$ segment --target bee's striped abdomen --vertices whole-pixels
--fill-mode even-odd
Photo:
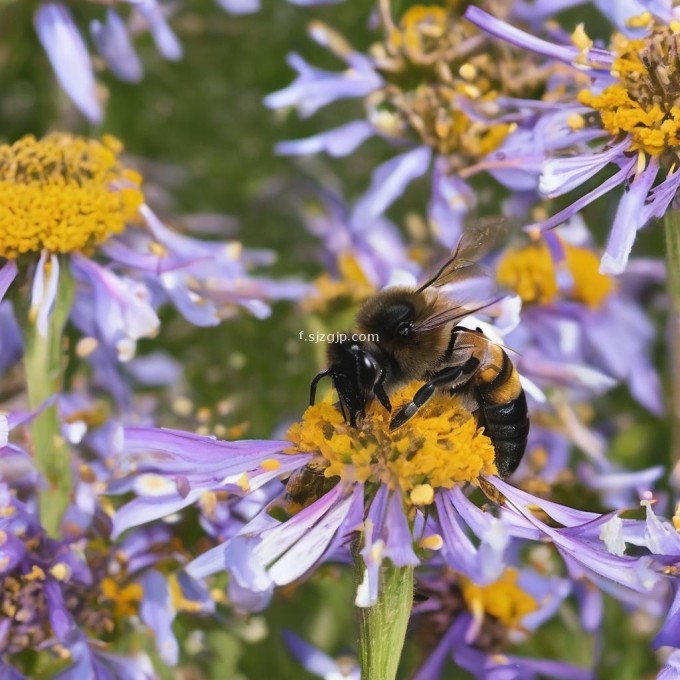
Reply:
[[[526,448],[529,430],[528,408],[525,395],[520,383],[519,376],[513,364],[501,347],[491,345],[492,360],[488,367],[482,365],[476,376],[476,384],[481,406],[480,422],[494,445],[496,465],[500,476],[507,477],[515,471],[521,460]]]

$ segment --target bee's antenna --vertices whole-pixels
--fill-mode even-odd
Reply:
[[[315,401],[316,392],[316,388],[319,381],[323,378],[330,375],[331,373],[330,369],[326,369],[315,376],[311,383],[310,388],[310,406],[314,405]]]

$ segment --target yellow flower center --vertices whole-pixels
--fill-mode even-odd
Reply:
[[[630,39],[617,33],[613,40],[613,50],[617,56],[612,67],[612,74],[619,81],[607,87],[599,95],[584,89],[579,95],[579,102],[599,112],[604,129],[614,136],[629,135],[631,139],[630,149],[657,157],[680,146],[680,72],[677,56],[680,45],[677,25],[654,25],[644,39]]]
[[[538,604],[534,598],[522,589],[517,583],[519,574],[515,568],[508,568],[497,581],[485,586],[479,586],[464,576],[460,575],[460,585],[462,594],[469,609],[475,614],[487,615],[495,618],[509,628],[518,628],[524,617],[538,609]]]
[[[74,136],[67,133],[53,133],[39,140],[32,136],[25,136],[13,144],[0,146],[0,257],[14,259],[25,253],[36,253],[46,249],[54,253],[88,250],[104,241],[112,235],[123,231],[127,222],[134,219],[143,200],[140,175],[122,166],[118,158],[123,146],[114,138],[105,134],[101,141]]]
[[[457,399],[449,396],[436,395],[400,429],[389,431],[391,415],[377,401],[371,402],[357,429],[346,424],[338,408],[325,401],[307,409],[301,421],[290,428],[287,436],[294,446],[290,453],[317,452],[317,457],[312,464],[328,478],[339,477],[347,483],[362,482],[387,485],[393,489],[400,489],[408,505],[425,505],[433,503],[436,488],[450,488],[465,482],[475,483],[480,475],[496,474],[493,445],[473,417]],[[393,413],[412,398],[420,384],[412,383],[391,395]]]
[[[315,280],[315,289],[311,296],[303,302],[303,310],[309,312],[326,312],[363,302],[368,297],[376,292],[375,287],[367,277],[353,254],[346,251],[338,254],[337,263],[339,277],[337,278],[324,273]]]
[[[559,288],[553,259],[545,242],[538,242],[522,248],[508,251],[499,263],[496,276],[499,283],[515,291],[526,304],[551,304],[558,296]],[[599,258],[595,253],[586,248],[563,244],[566,260],[565,265],[571,280],[571,286],[567,293],[568,298],[595,308],[599,308],[614,289],[614,281],[609,277],[599,273]]]
[[[101,582],[101,589],[103,597],[114,603],[114,615],[117,620],[122,620],[131,616],[137,615],[138,611],[143,595],[143,590],[141,585],[137,583],[133,583],[123,587],[110,577],[106,577]]]
[[[372,48],[373,56],[388,85],[368,100],[371,120],[385,135],[400,136],[409,131],[415,134],[422,142],[448,158],[452,170],[459,170],[497,150],[515,125],[496,121],[500,111],[495,100],[499,93],[528,96],[543,85],[546,73],[526,62],[526,54],[519,60],[511,48],[499,48],[474,26],[461,18],[465,3],[448,7],[415,5],[403,14],[397,25],[384,10],[383,22],[386,28],[386,39]]]

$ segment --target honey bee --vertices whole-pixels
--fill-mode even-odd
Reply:
[[[330,377],[339,398],[339,404],[346,421],[354,428],[370,400],[377,399],[391,413],[390,393],[399,386],[414,380],[424,381],[410,401],[392,417],[390,426],[393,431],[405,424],[437,392],[458,396],[475,416],[494,446],[496,466],[500,475],[505,478],[515,471],[525,451],[529,428],[528,408],[517,370],[503,347],[487,338],[480,329],[471,330],[458,324],[463,318],[488,306],[497,300],[473,309],[457,304],[439,290],[445,285],[481,274],[481,266],[467,257],[479,251],[488,235],[483,229],[462,237],[450,259],[418,288],[402,287],[387,288],[366,300],[356,316],[356,334],[378,336],[378,341],[344,340],[330,344],[327,352],[328,368],[313,379],[310,389],[310,404],[314,403],[317,384],[323,377]]]

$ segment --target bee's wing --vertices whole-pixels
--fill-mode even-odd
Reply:
[[[485,339],[489,343],[497,346],[504,350],[507,353],[511,353],[518,356],[522,356],[519,352],[497,341],[490,338],[485,334],[483,334]],[[475,334],[475,331],[471,330],[467,330],[461,329],[460,325],[457,330],[457,333],[462,336]],[[467,346],[461,345],[456,347],[463,348]]]
[[[431,287],[439,287],[465,279],[484,276],[488,275],[486,268],[475,261],[499,240],[499,236],[507,232],[507,221],[502,219],[488,220],[480,220],[472,227],[465,230],[461,236],[451,256],[440,268],[437,272],[418,288],[419,293]]]
[[[462,306],[451,306],[435,314],[424,314],[421,320],[415,322],[412,328],[413,332],[421,332],[434,330],[452,322],[455,322],[468,316],[492,306],[504,298],[501,296],[479,306],[473,308]]]

